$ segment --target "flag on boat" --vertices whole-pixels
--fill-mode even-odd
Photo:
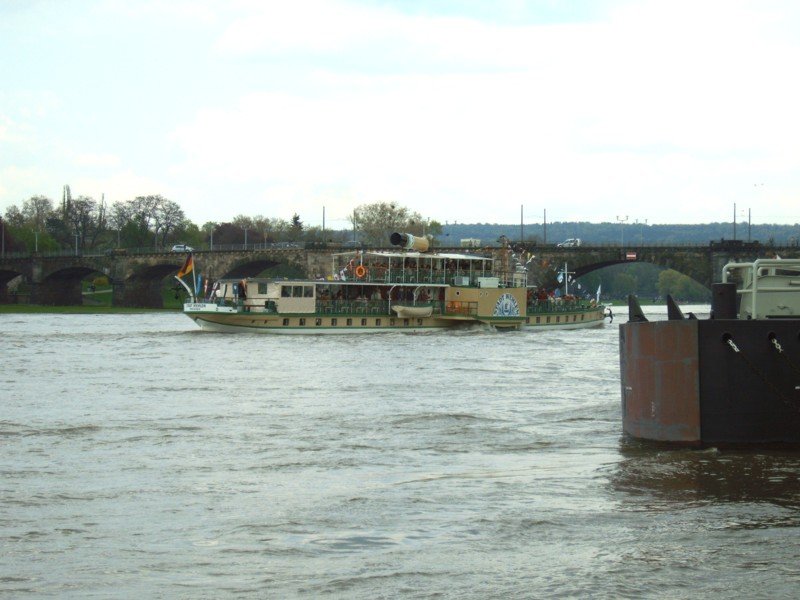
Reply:
[[[194,271],[193,256],[189,253],[183,265],[175,277],[184,287],[193,299],[196,295],[197,286],[197,282]],[[190,289],[185,280],[188,277],[192,283],[194,290]]]

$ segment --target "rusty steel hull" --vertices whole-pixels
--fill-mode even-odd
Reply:
[[[766,444],[800,444],[800,319],[736,320],[708,320],[684,319],[652,322],[629,322],[620,326],[620,357],[623,430],[635,438],[694,446]]]

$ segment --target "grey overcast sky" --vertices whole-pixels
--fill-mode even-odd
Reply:
[[[595,1],[517,0],[473,1],[207,0],[5,0],[0,3],[0,212],[37,194],[59,201],[64,183],[74,193],[112,202],[158,193],[178,203],[194,223],[229,220],[239,214],[289,218],[296,212],[308,224],[320,224],[325,206],[328,227],[343,226],[356,205],[391,200],[439,221],[518,223],[522,205],[526,222],[569,220],[680,223],[731,221],[735,203],[742,219],[751,208],[754,222],[800,223],[800,3],[792,1]]]

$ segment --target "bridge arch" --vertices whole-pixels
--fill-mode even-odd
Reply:
[[[112,280],[114,305],[135,308],[164,308],[164,288],[169,283],[168,278],[175,276],[183,264],[184,258],[176,258],[176,260],[162,260],[138,266],[125,273],[123,277]]]

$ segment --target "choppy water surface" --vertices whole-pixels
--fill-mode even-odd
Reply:
[[[362,336],[296,337],[204,334],[180,314],[139,315],[0,315],[0,591],[12,596],[105,597],[408,597],[412,598],[563,597],[796,597],[800,591],[800,453],[666,450],[634,443],[621,437],[617,343],[619,316],[602,330],[502,334],[480,331]]]

